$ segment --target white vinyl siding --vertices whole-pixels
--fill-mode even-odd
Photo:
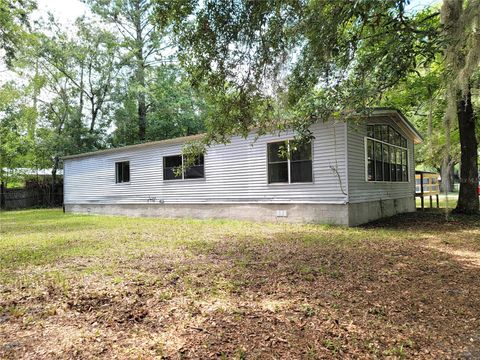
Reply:
[[[65,204],[125,204],[157,202],[170,203],[310,203],[343,204],[347,202],[346,142],[345,123],[336,123],[330,122],[316,124],[311,128],[315,137],[312,144],[313,183],[269,184],[268,179],[267,143],[292,138],[294,134],[286,131],[280,135],[263,136],[256,140],[253,134],[246,138],[234,137],[228,145],[215,145],[209,148],[204,156],[204,178],[181,181],[163,181],[163,157],[180,154],[183,143],[155,144],[138,148],[127,148],[112,152],[102,153],[65,160]],[[114,162],[130,161],[130,183],[126,186],[115,186],[115,169]]]
[[[360,122],[348,124],[348,152],[348,177],[349,203],[356,203],[380,200],[405,198],[414,196],[414,167],[414,159],[413,142],[390,117],[382,116],[364,120]],[[366,148],[367,124],[387,124],[391,126],[407,139],[407,147],[408,181],[404,182],[378,181],[368,181],[366,171]]]

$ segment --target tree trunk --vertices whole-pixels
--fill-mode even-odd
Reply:
[[[50,205],[54,205],[55,203],[56,179],[56,175],[58,167],[59,161],[59,157],[55,155],[54,162],[52,169],[52,179],[50,197]]]
[[[79,97],[79,101],[78,114],[79,124],[81,124],[83,119],[82,119],[84,104],[84,71],[83,62],[81,63],[80,74],[80,82]]]
[[[31,140],[35,139],[36,125],[36,123],[38,115],[38,106],[37,106],[39,94],[39,88],[38,90],[37,79],[39,78],[38,61],[38,57],[35,62],[35,73],[34,77],[33,96],[33,108],[35,112],[35,116],[30,122],[28,126],[28,136]]]
[[[478,162],[477,143],[475,131],[475,116],[472,105],[470,88],[465,96],[460,95],[457,104],[457,110],[461,150],[460,183],[460,188],[457,206],[454,211],[456,213],[469,214],[478,213],[479,209],[478,182]]]
[[[428,91],[429,101],[428,124],[427,133],[427,134],[429,141],[431,141],[433,130],[432,132],[433,126],[433,109],[434,101],[433,96],[433,92],[429,87]],[[430,147],[431,149],[433,148],[431,147]]]
[[[453,184],[452,179],[453,177],[451,173],[452,167],[450,166],[451,160],[449,154],[448,156],[444,156],[443,161],[441,167],[441,192],[443,193],[448,192],[452,192],[453,190]]]
[[[138,132],[139,140],[144,141],[146,138],[146,121],[147,111],[146,100],[144,92],[145,83],[143,73],[145,71],[141,70],[142,76],[142,82],[139,81],[140,86],[142,90],[141,89],[138,95],[138,126],[139,134]]]
[[[454,167],[456,163],[452,161],[450,161],[449,166],[449,176],[450,186],[449,190],[450,192],[454,192],[455,191],[454,186]]]
[[[139,1],[134,4],[136,15],[135,21],[136,43],[136,47],[135,51],[137,64],[136,65],[136,79],[139,90],[137,97],[138,105],[138,135],[140,142],[146,139],[146,121],[147,111],[145,91],[145,60],[143,51],[145,44],[142,32],[142,14],[141,5]]]
[[[89,130],[90,133],[93,133],[95,128],[96,119],[98,112],[98,107],[95,106],[95,99],[93,95],[90,98],[91,114],[91,118]]]

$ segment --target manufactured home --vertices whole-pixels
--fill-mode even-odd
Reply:
[[[158,141],[64,157],[64,204],[66,212],[141,216],[244,219],[263,221],[312,222],[354,226],[387,216],[415,210],[414,145],[422,141],[421,135],[399,111],[391,109],[377,109],[370,116],[352,121],[335,121],[316,123],[311,128],[314,138],[309,144],[295,143],[295,133],[290,131],[256,138],[254,133],[247,137],[233,137],[230,143],[213,145],[189,167],[181,171],[184,160],[181,151],[186,142],[199,139],[201,135]]]

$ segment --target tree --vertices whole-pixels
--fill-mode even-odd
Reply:
[[[218,0],[198,2],[192,17],[184,18],[176,27],[182,51],[180,58],[190,75],[193,85],[207,90],[209,103],[216,113],[207,124],[208,135],[205,142],[228,140],[233,133],[245,135],[253,129],[262,135],[268,128],[281,129],[287,127],[295,129],[302,138],[311,136],[308,129],[313,122],[339,117],[347,120],[359,114],[368,115],[371,108],[379,104],[385,92],[396,87],[421,66],[427,66],[436,59],[447,41],[445,70],[457,74],[466,74],[465,69],[478,67],[478,33],[474,32],[478,19],[478,1],[445,0],[445,4],[452,2],[461,7],[464,15],[451,20],[451,30],[446,26],[444,32],[439,24],[439,12],[430,9],[417,13],[406,13],[407,0],[336,1],[320,0],[306,2],[291,0],[268,2],[239,0],[226,3]],[[471,203],[470,209],[478,208],[478,199],[473,192],[473,184],[477,178],[473,171],[476,161],[473,154],[475,148],[472,112],[467,113],[468,96],[458,103],[459,116],[468,131],[459,126],[463,168],[468,164],[470,171],[461,176],[464,180],[469,177],[468,191],[461,190],[458,210],[468,212],[463,204]],[[465,53],[465,66],[451,66],[452,61],[448,54]],[[450,132],[446,132],[446,149],[449,142]],[[446,120],[446,124],[449,129],[451,121]],[[449,93],[446,100],[453,99]]]
[[[127,85],[129,98],[124,101],[131,101],[131,95],[135,95],[137,103],[137,125],[129,128],[136,128],[138,132],[137,138],[140,142],[146,140],[147,132],[147,121],[149,105],[147,101],[147,85],[151,80],[147,78],[149,69],[156,64],[170,60],[163,53],[172,47],[166,34],[168,28],[174,16],[180,16],[184,11],[182,5],[184,1],[170,1],[164,2],[157,8],[156,23],[152,22],[154,11],[152,2],[147,0],[86,0],[94,12],[115,26],[122,37],[121,45],[127,52],[129,60],[130,73],[125,76],[131,80]]]
[[[123,61],[117,44],[118,40],[112,33],[98,25],[88,21],[80,17],[76,22],[76,37],[70,37],[52,20],[48,26],[56,29],[56,33],[51,37],[41,36],[41,46],[39,55],[43,61],[44,70],[51,74],[53,68],[62,75],[76,91],[78,102],[77,114],[79,122],[88,121],[89,133],[93,135],[98,130],[109,126],[108,116],[103,116],[104,123],[99,124],[99,115],[107,115],[108,110],[107,106],[114,88],[115,81],[123,66]]]
[[[147,117],[146,140],[152,141],[196,134],[203,131],[203,120],[204,104],[199,94],[192,89],[184,73],[176,65],[160,65],[151,70],[150,80],[146,87],[146,98],[150,109]],[[137,124],[130,121],[135,114],[135,97],[132,92],[123,97],[122,106],[117,109],[115,115],[115,122],[116,128],[111,137],[111,142],[114,146],[134,144]]]
[[[28,29],[28,16],[36,7],[36,2],[29,0],[0,0],[0,49],[5,50],[5,58],[7,65],[11,65],[11,62],[15,57],[16,52],[21,45],[27,35],[26,27]]]
[[[419,56],[427,63],[435,56],[438,29],[434,26],[437,14],[426,11],[411,17],[404,10],[405,1],[379,1],[347,2],[315,1],[308,2],[292,1],[263,2],[233,1],[228,3],[212,0],[199,3],[192,17],[186,18],[175,27],[181,44],[180,58],[191,77],[193,85],[204,88],[208,91],[210,103],[223,114],[210,122],[211,134],[247,133],[253,128],[263,132],[267,126],[294,126],[301,134],[308,135],[308,128],[313,121],[324,120],[342,113],[343,117],[365,110],[378,102],[382,93],[398,83],[416,68]]]
[[[35,115],[32,108],[25,103],[25,93],[11,82],[4,85],[0,88],[0,169],[0,181],[4,187],[8,187],[8,183],[14,183],[18,181],[22,170],[32,165],[33,161],[33,140],[24,135],[27,131],[31,118]]]
[[[446,65],[448,70],[447,105],[446,117],[450,119],[457,117],[460,138],[461,150],[460,190],[459,198],[455,212],[460,213],[475,213],[479,212],[478,175],[478,144],[476,134],[476,116],[473,109],[471,91],[473,76],[478,70],[480,62],[480,2],[476,1],[452,0],[444,0],[441,11],[446,43],[445,54]]]
[[[428,168],[434,168],[442,174],[441,191],[453,191],[454,166],[460,162],[460,147],[458,133],[458,127],[446,121],[444,116],[446,108],[445,93],[445,84],[443,80],[444,70],[441,54],[439,52],[438,60],[426,67],[420,66],[415,74],[411,74],[396,86],[385,93],[381,102],[382,106],[398,108],[414,122],[419,131],[426,135],[424,142],[416,147],[416,161]]]
[[[70,37],[58,27],[54,21],[50,21],[49,28],[56,28],[55,34],[50,37],[41,34],[38,49],[38,55],[40,59],[40,67],[46,78],[44,90],[49,94],[50,99],[44,100],[43,115],[48,125],[40,134],[42,141],[43,148],[49,149],[53,159],[52,176],[54,180],[59,164],[59,160],[62,155],[97,149],[105,146],[104,135],[111,122],[110,105],[116,78],[123,66],[116,37],[110,32],[99,25],[81,18],[76,21],[76,37]]]
[[[151,108],[148,118],[148,124],[146,138],[150,140],[165,139],[196,134],[203,131],[203,120],[202,115],[204,111],[204,104],[199,94],[192,89],[185,75],[178,67],[171,65],[157,67],[152,81],[149,87],[149,93]]]
[[[112,95],[118,74],[122,67],[122,62],[116,37],[102,26],[84,18],[78,19],[74,26],[73,36],[60,28],[54,19],[50,18],[47,23],[39,22],[17,53],[17,58],[12,61],[11,67],[19,79],[22,96],[18,98],[16,106],[21,109],[29,109],[31,116],[25,119],[25,130],[16,134],[18,139],[9,137],[1,138],[6,147],[15,147],[15,141],[29,142],[29,153],[33,154],[33,159],[28,163],[18,164],[19,167],[52,168],[52,189],[56,184],[56,174],[61,165],[60,158],[64,155],[94,150],[105,146],[106,133],[110,125],[113,111]],[[15,168],[16,164],[10,163],[9,168]]]

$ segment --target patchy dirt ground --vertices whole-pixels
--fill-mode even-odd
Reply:
[[[355,229],[326,226],[271,224],[225,221],[168,220],[65,215],[58,211],[3,212],[0,248],[0,358],[17,359],[75,358],[162,359],[230,358],[239,359],[356,359],[361,358],[480,359],[480,217],[454,217],[447,221],[441,213],[428,212],[402,215]]]

